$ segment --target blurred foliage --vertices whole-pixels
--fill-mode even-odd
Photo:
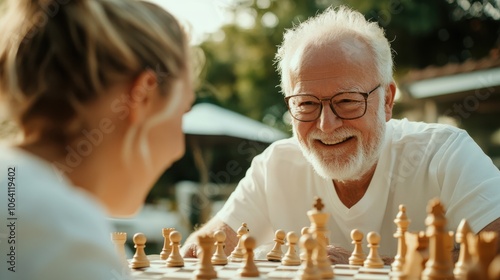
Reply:
[[[314,15],[330,6],[347,5],[363,13],[367,19],[378,22],[386,31],[387,38],[392,41],[392,46],[395,52],[396,77],[401,76],[412,68],[421,68],[431,65],[443,65],[450,62],[461,62],[468,59],[486,56],[491,49],[500,45],[500,13],[497,1],[437,0],[319,0],[311,1],[289,0],[238,0],[230,8],[234,23],[225,26],[201,45],[206,55],[206,65],[204,83],[199,93],[200,100],[213,102],[261,121],[269,125],[286,130],[283,118],[286,108],[279,90],[279,76],[275,70],[274,57],[277,47],[281,42],[284,30]]]
[[[277,48],[281,44],[284,31],[331,6],[346,5],[362,12],[369,20],[376,21],[385,29],[387,37],[392,43],[395,55],[396,79],[404,75],[409,69],[422,68],[431,65],[444,65],[451,62],[462,62],[468,59],[477,59],[488,55],[490,50],[500,46],[500,13],[498,1],[447,0],[268,0],[235,0],[227,7],[232,17],[232,24],[226,25],[218,32],[214,33],[200,46],[205,56],[205,68],[202,75],[197,102],[211,102],[240,113],[285,131],[291,131],[285,120],[286,107],[279,86],[279,76],[275,69],[274,58]],[[226,170],[226,163],[235,159],[244,171],[250,165],[251,156],[243,155],[231,146],[215,148],[211,146],[212,157],[206,161],[210,164],[210,181],[218,183],[217,174]],[[174,165],[161,179],[166,184],[181,180],[190,180],[197,181],[199,177],[188,148],[186,156]],[[243,171],[237,176],[230,176],[229,183],[236,183],[244,176]],[[262,146],[254,151],[253,156],[266,147]],[[396,105],[395,114],[402,110]],[[156,193],[154,188],[151,197]]]

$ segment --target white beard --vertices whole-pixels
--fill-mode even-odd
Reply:
[[[375,132],[374,138],[369,141],[363,138],[360,132],[352,128],[346,128],[342,127],[336,130],[333,135],[324,133],[318,130],[316,130],[309,134],[306,140],[309,144],[309,148],[299,139],[300,148],[306,159],[310,162],[317,173],[322,177],[329,180],[346,181],[354,181],[358,180],[376,164],[379,158],[382,146],[386,128],[385,123],[385,115],[384,110],[379,109],[374,130]],[[330,154],[310,148],[315,140],[320,139],[324,142],[329,143],[334,143],[339,142],[353,135],[357,140],[357,146],[354,154],[339,156],[340,151]]]

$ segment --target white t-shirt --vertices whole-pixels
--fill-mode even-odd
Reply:
[[[380,254],[394,256],[397,249],[397,241],[393,236],[396,229],[394,222],[400,204],[406,205],[408,217],[411,221],[409,231],[425,230],[426,207],[430,199],[438,196],[445,207],[449,230],[455,231],[461,220],[466,217],[475,233],[500,216],[500,171],[465,131],[446,125],[411,122],[405,119],[387,121],[387,129],[381,155],[371,182],[363,198],[349,209],[338,198],[332,182],[319,176],[303,155],[296,139],[292,138],[275,142],[261,154],[255,157],[248,171],[217,216],[235,230],[245,221],[248,225],[251,234],[256,238],[259,245],[272,242],[276,230],[294,231],[299,234],[302,227],[310,225],[306,212],[312,208],[314,196],[322,198],[326,211],[331,214],[327,225],[330,231],[330,243],[351,250],[352,246],[350,236],[351,230],[357,228],[365,234],[373,230],[381,235]]]
[[[66,178],[62,177],[46,162],[19,149],[0,146],[0,279],[45,279],[49,280],[62,279],[97,279],[108,280],[129,279],[128,269],[121,262],[110,238],[111,228],[106,220],[106,215],[101,205],[87,193],[72,186]],[[12,184],[9,192],[9,182],[15,182],[15,190]]]

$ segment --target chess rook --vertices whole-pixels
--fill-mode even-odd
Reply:
[[[162,231],[162,235],[164,238],[164,242],[162,250],[160,254],[160,256],[162,260],[166,260],[170,254],[172,249],[170,243],[171,243],[170,238],[169,236],[171,232],[175,230],[174,228],[163,228]]]
[[[127,237],[127,233],[123,232],[113,232],[112,234],[111,232],[111,237],[122,263],[126,266],[130,265],[128,263],[126,254],[125,249],[125,245]]]
[[[200,249],[201,249],[199,257],[200,259],[197,268],[194,273],[195,279],[212,279],[217,278],[217,274],[212,264],[211,257],[214,245],[215,239],[216,238],[206,235],[202,236],[198,236],[198,244]]]
[[[133,241],[135,245],[136,251],[130,263],[130,268],[136,269],[139,268],[149,267],[150,265],[149,259],[147,257],[144,250],[147,239],[145,235],[142,233],[136,233],[133,237]]]

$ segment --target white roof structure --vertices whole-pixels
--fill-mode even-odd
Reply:
[[[289,137],[286,133],[257,121],[237,113],[209,103],[200,103],[193,106],[191,110],[183,116],[183,129],[184,133],[192,135],[221,136],[226,136],[267,143],[271,143],[277,140]]]

